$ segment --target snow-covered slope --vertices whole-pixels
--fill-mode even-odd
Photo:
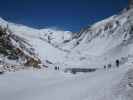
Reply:
[[[83,29],[78,33],[72,34],[71,32],[52,29],[36,29],[25,26],[12,23],[6,21],[0,18],[0,99],[3,100],[45,100],[43,99],[50,100],[133,100],[133,12],[133,3],[129,8],[125,10],[121,13],[117,15],[112,16],[102,21],[96,23],[91,26],[87,27]],[[70,67],[87,68],[91,67],[96,68],[96,72],[90,72],[85,74],[81,73],[74,75],[67,73],[62,72],[62,70],[53,70],[52,68],[56,66],[57,67],[70,69]],[[21,67],[26,68],[23,66],[36,66],[44,64],[45,66],[50,68],[46,70],[44,69],[35,69],[31,68],[24,70],[3,74],[2,69],[4,65],[4,70],[12,70],[8,64],[11,64],[11,68]],[[120,64],[116,65],[116,60],[118,60]]]
[[[11,40],[11,44],[13,44],[15,48],[19,48],[20,49],[27,55],[33,57],[31,58],[35,58],[39,59],[39,63],[40,61],[43,65],[47,66],[51,67],[50,66],[54,67],[55,66],[60,65],[64,66],[65,58],[66,60],[66,55],[68,55],[69,51],[63,48],[62,47],[72,39],[72,33],[68,31],[64,31],[53,29],[41,29],[43,30],[31,28],[23,25],[20,25],[9,22],[6,21],[1,18],[0,21],[0,25],[4,30],[4,28],[9,30],[9,32]],[[30,59],[30,63],[34,63],[31,61]]]
[[[48,42],[56,46],[58,46],[66,42],[69,42],[70,41],[72,36],[72,32],[68,31],[63,31],[56,29],[52,28],[54,29],[50,28],[46,28],[48,29],[41,29],[40,31],[43,36],[43,38],[47,40]]]
[[[94,24],[91,26],[86,28],[79,33],[80,34],[81,34],[78,38],[74,38],[77,44],[78,41],[78,44],[74,49],[73,48],[68,56],[68,58],[71,60],[67,61],[71,64],[72,64],[71,59],[73,62],[75,61],[77,65],[85,66],[83,65],[93,65],[96,61],[98,64],[103,64],[111,62],[117,59],[121,59],[121,57],[126,57],[129,55],[133,55],[133,15],[133,9],[131,9],[127,11],[110,17],[104,20]]]
[[[15,73],[8,73],[0,77],[0,98],[3,100],[45,100],[43,99],[50,100],[132,100],[133,98],[132,94],[133,92],[133,87],[129,87],[131,86],[128,84],[133,82],[132,74],[133,72],[130,68],[130,70],[128,73],[129,68],[126,66],[127,67],[122,67],[118,69],[106,70],[100,70],[96,72],[92,73],[75,75],[65,75],[65,74],[53,71],[32,71],[30,70],[17,72]],[[132,79],[127,79],[130,77]]]
[[[121,60],[122,56],[128,58],[128,56],[132,56],[133,54],[133,10],[132,8],[110,17],[104,20],[98,22],[94,24],[83,29],[78,33],[73,34],[72,32],[67,31],[63,31],[55,29],[48,28],[44,29],[36,29],[25,26],[12,23],[6,21],[1,18],[0,21],[0,26],[3,27],[8,27],[12,34],[12,38],[14,38],[15,37],[25,41],[23,44],[28,52],[30,51],[43,62],[45,63],[47,59],[48,60],[54,64],[58,64],[62,67],[103,67],[104,64],[112,63],[113,62],[117,59]]]
[[[34,51],[35,55],[39,58],[40,58],[42,62],[46,62],[44,61],[49,60],[53,62],[53,63],[56,62],[63,60],[60,58],[64,58],[64,56],[66,52],[63,51],[56,47],[52,45],[50,44],[52,43],[48,43],[49,39],[48,42],[46,38],[45,40],[46,36],[45,38],[45,32],[43,35],[44,30],[42,31],[41,31],[37,29],[30,28],[22,25],[12,24],[14,23],[9,23],[5,21],[2,18],[0,21],[0,25],[3,27],[8,27],[8,28],[11,32],[11,33],[13,36],[13,38],[22,39],[26,42],[28,43],[28,45],[24,44],[24,45],[26,48],[31,50]],[[60,44],[63,40],[61,40],[61,41],[59,39],[58,44],[59,42],[60,41]],[[58,40],[57,37],[56,40]],[[52,31],[54,32],[53,29]],[[59,31],[58,33],[60,33]],[[48,32],[47,34],[49,34]],[[68,38],[70,38],[69,36]],[[65,40],[67,39],[63,39]],[[19,42],[18,44],[20,44]],[[65,32],[64,33],[65,35]]]

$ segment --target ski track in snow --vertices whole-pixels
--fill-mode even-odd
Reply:
[[[44,72],[40,73],[36,72],[27,72],[29,71],[23,72],[25,71],[19,72],[6,74],[2,76],[0,76],[0,100],[115,100],[115,96],[110,94],[112,94],[113,85],[114,86],[119,83],[125,72],[127,72],[127,68],[122,68],[118,69],[113,69],[108,71],[100,70],[93,73],[84,74],[70,75],[66,75],[61,73],[59,74],[55,73],[51,74],[48,74]]]

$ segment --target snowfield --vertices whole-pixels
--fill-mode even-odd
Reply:
[[[128,71],[130,67],[129,68],[124,66],[120,67],[122,68],[117,69],[105,70],[101,69],[95,72],[89,73],[84,74],[80,73],[76,75],[66,74],[62,72],[58,72],[49,70],[45,71],[34,71],[30,70],[20,71],[13,73],[7,73],[3,75],[0,76],[0,98],[1,100],[133,100],[133,98],[128,97],[128,99],[127,98],[125,93],[124,92],[126,90],[123,85],[123,87],[119,87],[119,85],[124,77]],[[117,91],[123,88],[123,94],[121,94]],[[128,80],[124,80],[126,81],[122,84],[129,85],[127,84],[126,84]],[[133,86],[131,89],[133,90]]]
[[[133,100],[133,7],[124,11],[118,14],[96,23],[83,29],[77,33],[73,33],[69,31],[64,31],[50,28],[40,29],[36,29],[32,28],[22,25],[20,25],[5,21],[4,19],[0,18],[0,82],[0,100]],[[96,69],[96,72],[81,73],[77,72],[76,74],[64,73],[65,70],[76,69],[83,72],[83,69]],[[33,68],[40,68],[38,70]]]

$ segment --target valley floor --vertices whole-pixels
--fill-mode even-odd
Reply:
[[[0,100],[127,100],[125,99],[119,98],[114,92],[118,88],[115,88],[120,82],[124,76],[128,69],[127,67],[122,67],[118,69],[104,70],[102,69],[95,72],[83,74],[81,73],[74,75],[68,74],[62,73],[64,72],[46,71],[30,71],[32,70],[19,71],[14,73],[12,72],[4,74],[0,76]]]

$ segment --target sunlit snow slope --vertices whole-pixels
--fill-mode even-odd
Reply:
[[[61,66],[62,67],[101,67],[105,64],[113,62],[117,59],[122,59],[120,58],[125,57],[132,56],[133,54],[133,10],[132,8],[130,9],[122,12],[118,14],[96,23],[91,26],[88,27],[83,29],[78,33],[74,33],[67,31],[63,31],[55,29],[48,28],[44,29],[35,29],[25,26],[11,23],[6,21],[1,18],[0,21],[0,26],[4,27],[8,27],[8,28],[12,33],[14,35],[19,37],[29,43],[30,47],[25,47],[33,49],[36,56],[40,58],[43,63],[47,60],[53,63],[53,64],[57,64]]]

